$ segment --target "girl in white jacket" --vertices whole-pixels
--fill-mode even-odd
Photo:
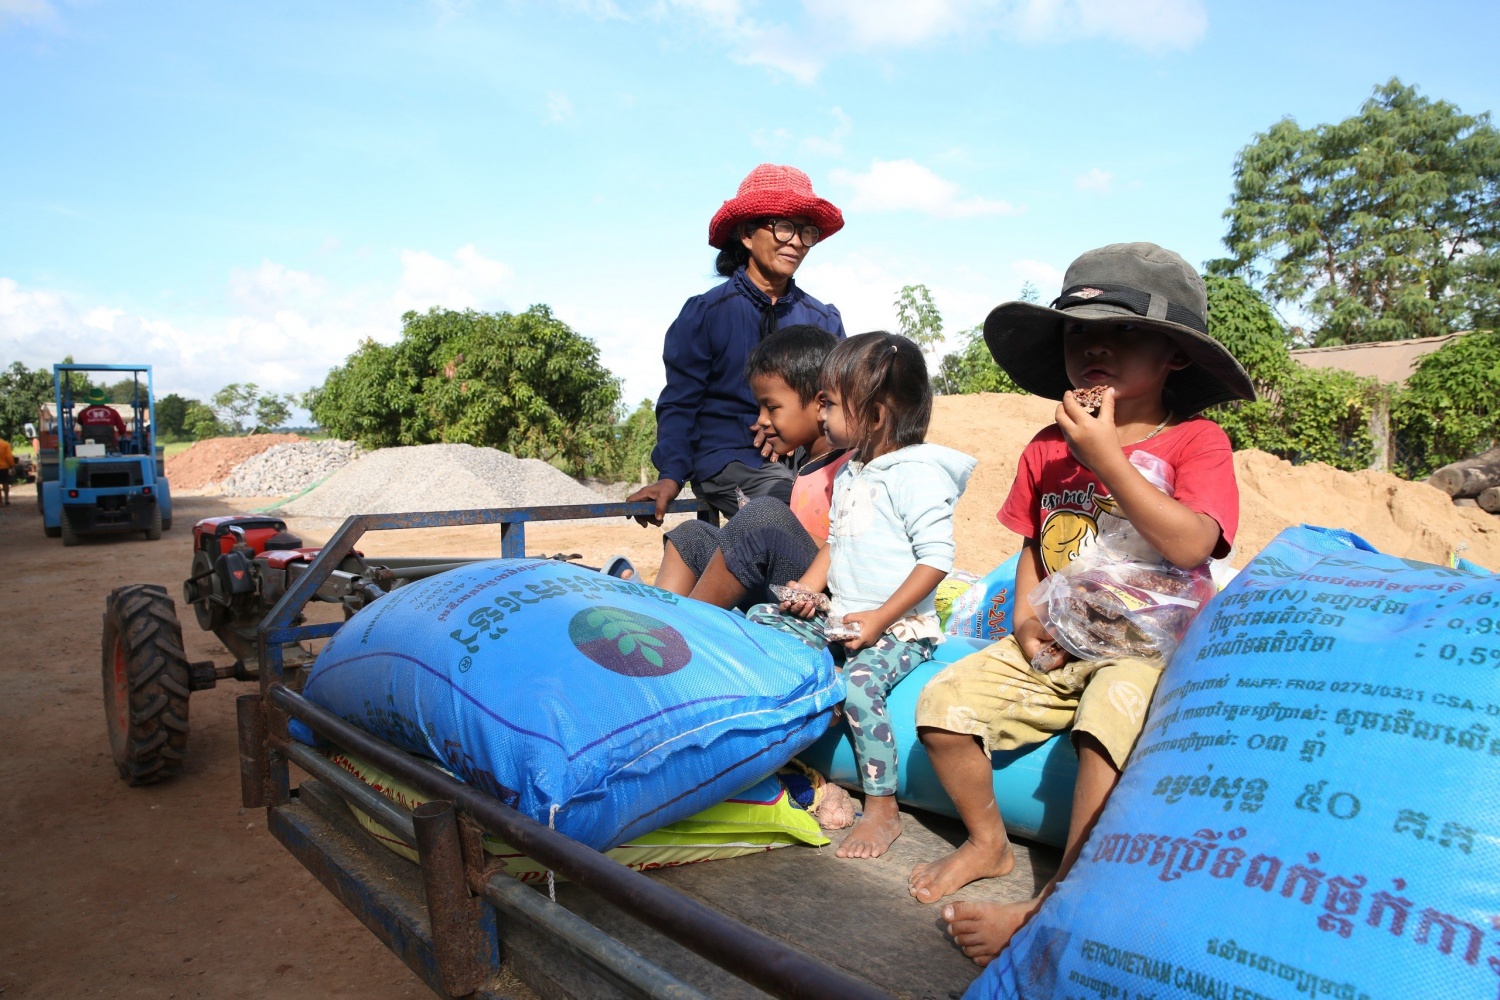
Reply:
[[[916,666],[931,657],[942,636],[932,601],[935,588],[954,566],[953,509],[977,462],[955,450],[923,443],[931,416],[932,394],[923,355],[913,341],[879,331],[852,337],[840,344],[826,360],[822,375],[825,431],[834,447],[858,450],[835,479],[828,540],[801,579],[787,582],[789,588],[806,596],[753,608],[750,619],[789,632],[815,646],[826,646],[832,637],[844,655],[847,692],[845,706],[866,797],[863,817],[838,848],[838,857],[878,858],[902,832],[896,797],[898,757],[886,710],[886,695]],[[829,594],[826,614],[818,610],[825,587]]]

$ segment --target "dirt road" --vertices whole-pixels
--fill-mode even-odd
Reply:
[[[20,487],[0,514],[0,610],[5,632],[0,661],[0,718],[5,744],[0,769],[0,997],[357,997],[361,1000],[430,996],[423,985],[268,835],[262,812],[240,809],[233,698],[251,688],[231,681],[192,696],[189,759],[183,775],[159,786],[129,788],[118,779],[109,754],[101,700],[100,625],[106,597],[112,588],[129,583],[159,583],[176,596],[190,561],[192,523],[200,518],[258,507],[258,502],[201,497],[177,497],[174,528],[153,544],[138,537],[91,540],[72,549],[44,536],[31,487]],[[660,532],[624,525],[539,526],[530,533],[530,552],[582,552],[590,560],[623,551],[652,579],[660,553]],[[499,554],[495,528],[372,536],[360,548],[372,553]],[[229,662],[224,649],[179,606],[188,658]],[[322,541],[335,525],[290,523],[310,544]]]

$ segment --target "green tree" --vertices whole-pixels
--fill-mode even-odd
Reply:
[[[644,474],[649,478],[653,470],[650,457],[656,441],[656,422],[653,401],[644,398],[634,410],[626,414],[623,410],[613,429],[613,441],[606,461],[598,474],[612,482],[636,481]]]
[[[189,407],[200,401],[187,399],[175,393],[171,393],[156,400],[154,409],[157,426],[157,434],[158,438],[181,437],[186,433],[185,420]]]
[[[137,379],[126,377],[109,386],[105,390],[110,402],[120,404],[132,405],[135,401],[137,389]],[[143,403],[147,397],[147,387],[146,382],[143,377],[139,383],[139,392]]]
[[[356,440],[367,448],[437,442],[465,443],[502,448],[515,455],[553,461],[575,475],[597,471],[608,461],[621,385],[600,363],[597,346],[554,317],[547,306],[537,305],[521,314],[442,310],[404,314],[401,340],[390,348],[368,340],[304,399],[316,422],[335,435]]]
[[[281,396],[273,393],[267,393],[256,399],[255,408],[257,430],[267,432],[285,425],[290,417],[291,411],[290,406],[295,401],[292,395]]]
[[[1209,333],[1238,359],[1255,385],[1258,399],[1253,402],[1234,402],[1211,408],[1206,415],[1221,424],[1235,449],[1257,448],[1294,462],[1320,461],[1350,471],[1367,467],[1374,452],[1368,424],[1378,389],[1374,383],[1337,369],[1315,369],[1299,364],[1290,355],[1290,338],[1270,306],[1240,277],[1207,276]]]
[[[939,311],[933,302],[928,288],[923,284],[905,285],[898,294],[894,304],[897,311],[898,326],[900,334],[915,342],[925,353],[942,341],[943,321]]]
[[[986,392],[1026,393],[995,362],[983,338],[982,323],[961,334],[961,349],[943,356],[939,366],[940,382],[945,392],[959,394]],[[1039,296],[1036,286],[1030,280],[1023,282],[1018,300],[1035,304]]]
[[[223,387],[211,397],[211,402],[221,424],[235,435],[244,433],[247,418],[255,411],[260,395],[258,384],[252,383],[232,383]]]
[[[13,443],[24,436],[24,423],[37,421],[40,405],[53,399],[53,379],[50,371],[42,368],[30,371],[23,362],[15,361],[0,374],[0,436]]]
[[[190,401],[184,416],[184,430],[196,440],[201,440],[224,435],[228,429],[221,422],[214,410],[205,404],[197,401]]]
[[[1500,384],[1500,331],[1480,331],[1456,339],[1421,359],[1397,400],[1392,415],[1399,443],[1398,456],[1404,473],[1413,477],[1426,476],[1440,466],[1466,458],[1495,445],[1500,438],[1500,408],[1495,407],[1496,386]]]
[[[1305,130],[1290,118],[1278,122],[1241,151],[1237,158],[1226,245],[1232,256],[1209,264],[1216,274],[1236,274],[1262,285],[1275,301],[1296,304],[1318,323],[1314,342],[1328,345],[1437,335],[1480,322],[1493,322],[1497,312],[1496,278],[1500,276],[1500,137],[1486,114],[1468,116],[1453,105],[1421,96],[1416,89],[1394,79],[1376,89],[1355,117]]]
[[[961,350],[944,355],[940,365],[941,381],[950,393],[960,394],[987,392],[1025,393],[995,362],[983,338],[983,328],[980,324],[961,334],[963,346]]]

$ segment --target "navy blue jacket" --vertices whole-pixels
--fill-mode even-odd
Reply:
[[[764,461],[753,445],[752,425],[760,411],[744,374],[748,356],[763,336],[778,328],[799,324],[811,324],[844,337],[842,320],[837,308],[817,301],[789,280],[787,292],[772,305],[768,296],[754,285],[742,266],[728,279],[704,294],[689,299],[666,334],[663,356],[667,380],[657,404],[657,443],[651,458],[661,477],[681,482],[707,480],[735,460],[757,469]],[[774,324],[765,312],[774,311]]]

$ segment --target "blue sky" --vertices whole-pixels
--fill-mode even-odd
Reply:
[[[232,380],[292,393],[317,383],[365,337],[394,341],[403,311],[431,306],[518,310],[541,301],[595,342],[633,401],[661,388],[660,337],[685,300],[712,285],[707,221],[756,162],[794,163],[846,214],[846,229],[812,251],[798,278],[809,292],[842,308],[850,332],[894,325],[892,301],[902,284],[927,283],[952,333],[970,327],[1030,279],[1050,299],[1069,260],[1089,247],[1133,238],[1159,242],[1198,262],[1219,255],[1236,151],[1283,115],[1311,125],[1352,115],[1374,86],[1395,75],[1474,114],[1500,103],[1500,4],[1444,2],[1210,2],[1206,0],[664,0],[391,0],[231,3],[103,0],[0,0],[0,364],[81,360],[153,363],[159,389],[204,397]]]

